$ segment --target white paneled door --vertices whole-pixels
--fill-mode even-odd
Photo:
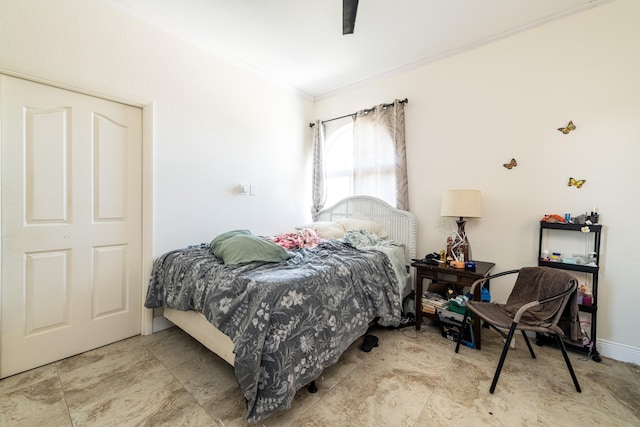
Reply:
[[[0,74],[1,198],[2,235],[1,248],[0,377],[5,377],[141,333],[141,225],[142,113],[141,109]]]

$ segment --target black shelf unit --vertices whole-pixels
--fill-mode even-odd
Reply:
[[[583,345],[582,342],[575,342],[565,338],[565,345],[569,349],[585,353],[595,361],[600,362],[601,358],[596,347],[598,284],[598,280],[600,261],[600,245],[601,241],[602,225],[598,224],[587,225],[583,224],[561,223],[548,223],[541,220],[540,224],[539,241],[538,266],[542,266],[571,271],[587,273],[591,275],[592,295],[592,305],[587,305],[579,304],[579,311],[591,314],[591,326],[589,336],[592,345]],[[551,261],[545,260],[542,255],[543,251],[542,243],[544,234],[550,230],[578,231],[582,232],[583,227],[589,227],[589,233],[594,233],[594,239],[593,252],[595,252],[595,262],[596,266],[592,266]],[[537,343],[540,345],[554,342],[552,340],[548,340],[543,336],[537,336]]]

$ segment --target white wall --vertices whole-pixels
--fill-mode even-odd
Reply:
[[[210,241],[216,234],[235,228],[248,228],[258,235],[276,233],[309,220],[310,181],[307,177],[309,128],[308,123],[312,118],[313,102],[290,89],[269,82],[263,78],[180,41],[99,1],[63,0],[0,0],[0,70],[39,79],[140,105],[153,105],[153,256],[175,247]],[[255,184],[257,196],[237,196],[240,182]]]
[[[439,218],[440,196],[444,190],[456,188],[478,188],[483,192],[484,217],[466,222],[475,259],[497,262],[496,272],[536,263],[539,219],[546,213],[582,213],[597,207],[604,225],[600,277],[598,336],[601,353],[640,364],[640,341],[632,305],[640,300],[640,289],[634,268],[640,263],[639,235],[632,217],[640,208],[635,183],[640,182],[638,163],[640,155],[640,57],[638,53],[640,2],[633,0],[619,0],[470,51],[394,76],[316,101],[316,118],[327,119],[398,98],[408,97],[406,108],[406,127],[411,209],[419,220],[418,252],[425,253],[442,249],[452,220]],[[492,297],[499,301],[505,301],[511,288],[497,281],[492,287]],[[569,176],[588,180],[581,190],[566,186]],[[573,120],[578,129],[566,136],[555,130]],[[513,156],[519,165],[510,171],[503,167]]]

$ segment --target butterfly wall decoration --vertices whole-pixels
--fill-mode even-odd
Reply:
[[[561,132],[564,134],[568,134],[572,131],[576,129],[576,127],[573,122],[574,121],[569,121],[569,122],[566,127],[557,128],[559,129],[557,130]]]
[[[567,185],[570,186],[568,187],[574,186],[579,189],[580,188],[581,188],[586,181],[587,180],[577,180],[572,177],[570,177]]]
[[[518,166],[517,165],[517,162],[515,158],[512,158],[510,162],[508,163],[503,164],[504,167],[510,170],[514,167]]]

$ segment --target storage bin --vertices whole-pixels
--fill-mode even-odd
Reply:
[[[450,300],[449,303],[449,310],[452,312],[459,314],[464,315],[466,308],[464,305],[461,305],[454,300]],[[473,318],[473,313],[469,313],[470,318]]]
[[[464,316],[458,313],[447,311],[439,311],[438,313],[441,332],[443,337],[452,341],[457,341],[462,325],[462,317]],[[473,323],[469,320],[462,337],[461,343],[471,348],[475,348],[475,343],[473,333]]]

